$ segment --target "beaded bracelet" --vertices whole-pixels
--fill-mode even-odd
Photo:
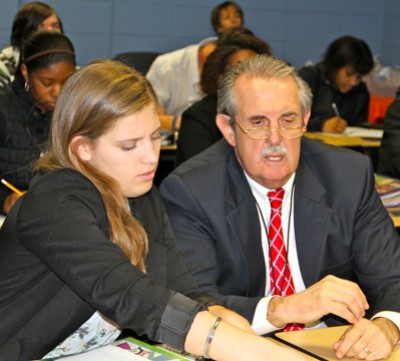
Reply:
[[[219,317],[216,317],[210,328],[208,335],[205,342],[203,356],[205,357],[204,358],[208,359],[210,358],[209,354],[212,340],[213,340],[216,330],[221,320],[221,317],[217,316]]]

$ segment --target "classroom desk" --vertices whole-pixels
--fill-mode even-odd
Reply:
[[[332,346],[349,326],[340,326],[336,327],[332,327],[309,330],[290,332],[282,332],[274,334],[274,338],[282,342],[287,345],[291,345],[298,349],[299,349],[318,360],[335,361],[340,360],[336,357]],[[400,361],[400,345],[397,345],[394,349],[391,355],[384,360],[391,361]],[[347,357],[340,359],[346,361],[355,360],[355,358],[350,358]]]
[[[400,207],[394,207],[392,208],[387,208],[388,211],[391,219],[392,219],[394,224],[396,228],[400,228]]]
[[[371,148],[375,148],[379,147],[381,143],[381,139],[374,139],[364,138],[356,136],[351,136],[343,134],[335,134],[319,132],[306,132],[304,135],[309,138],[318,140],[328,144],[337,146],[346,147],[356,147]]]

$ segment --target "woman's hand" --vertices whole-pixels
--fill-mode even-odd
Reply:
[[[18,195],[17,193],[11,193],[11,194],[7,196],[4,202],[3,207],[3,212],[4,214],[8,214],[12,207],[19,198],[22,195]]]
[[[333,117],[326,120],[322,127],[322,131],[324,132],[339,133],[343,133],[346,128],[348,124],[344,119],[337,117]]]
[[[214,305],[216,306],[211,306],[208,308],[209,312],[216,316],[217,316],[221,317],[224,321],[236,327],[241,329],[246,332],[253,334],[255,334],[251,327],[250,323],[245,318],[238,314],[222,306]]]

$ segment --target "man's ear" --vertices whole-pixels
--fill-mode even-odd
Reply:
[[[71,149],[73,152],[81,161],[88,162],[92,159],[92,147],[90,142],[86,137],[82,136],[75,136],[72,140],[70,145]]]
[[[26,82],[30,81],[29,80],[29,77],[28,70],[25,64],[22,64],[21,67],[21,72]]]
[[[233,126],[231,122],[231,118],[227,115],[223,114],[217,114],[216,119],[216,123],[223,136],[229,144],[233,147],[236,145],[235,138],[235,130],[234,132]]]
[[[311,113],[311,111],[309,111],[305,113],[303,117],[303,121],[305,126],[307,127],[310,117]]]

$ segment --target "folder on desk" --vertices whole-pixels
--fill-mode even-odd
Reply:
[[[134,338],[130,337],[125,339],[119,340],[109,345],[101,347],[75,355],[63,357],[47,361],[142,361],[146,360],[161,361],[173,361],[196,360],[188,354],[187,355],[179,354],[169,351],[160,345],[158,346],[150,345]]]
[[[292,346],[314,357],[318,360],[332,361],[336,361],[340,360],[337,358],[333,349],[333,344],[336,342],[349,326],[340,326],[336,327],[331,327],[314,329],[301,331],[287,332],[280,332],[275,334],[274,338],[284,343]],[[384,360],[388,361],[396,361],[400,360],[400,347],[398,344],[389,357]],[[344,357],[346,358],[339,359],[342,361],[353,361],[356,359]]]

